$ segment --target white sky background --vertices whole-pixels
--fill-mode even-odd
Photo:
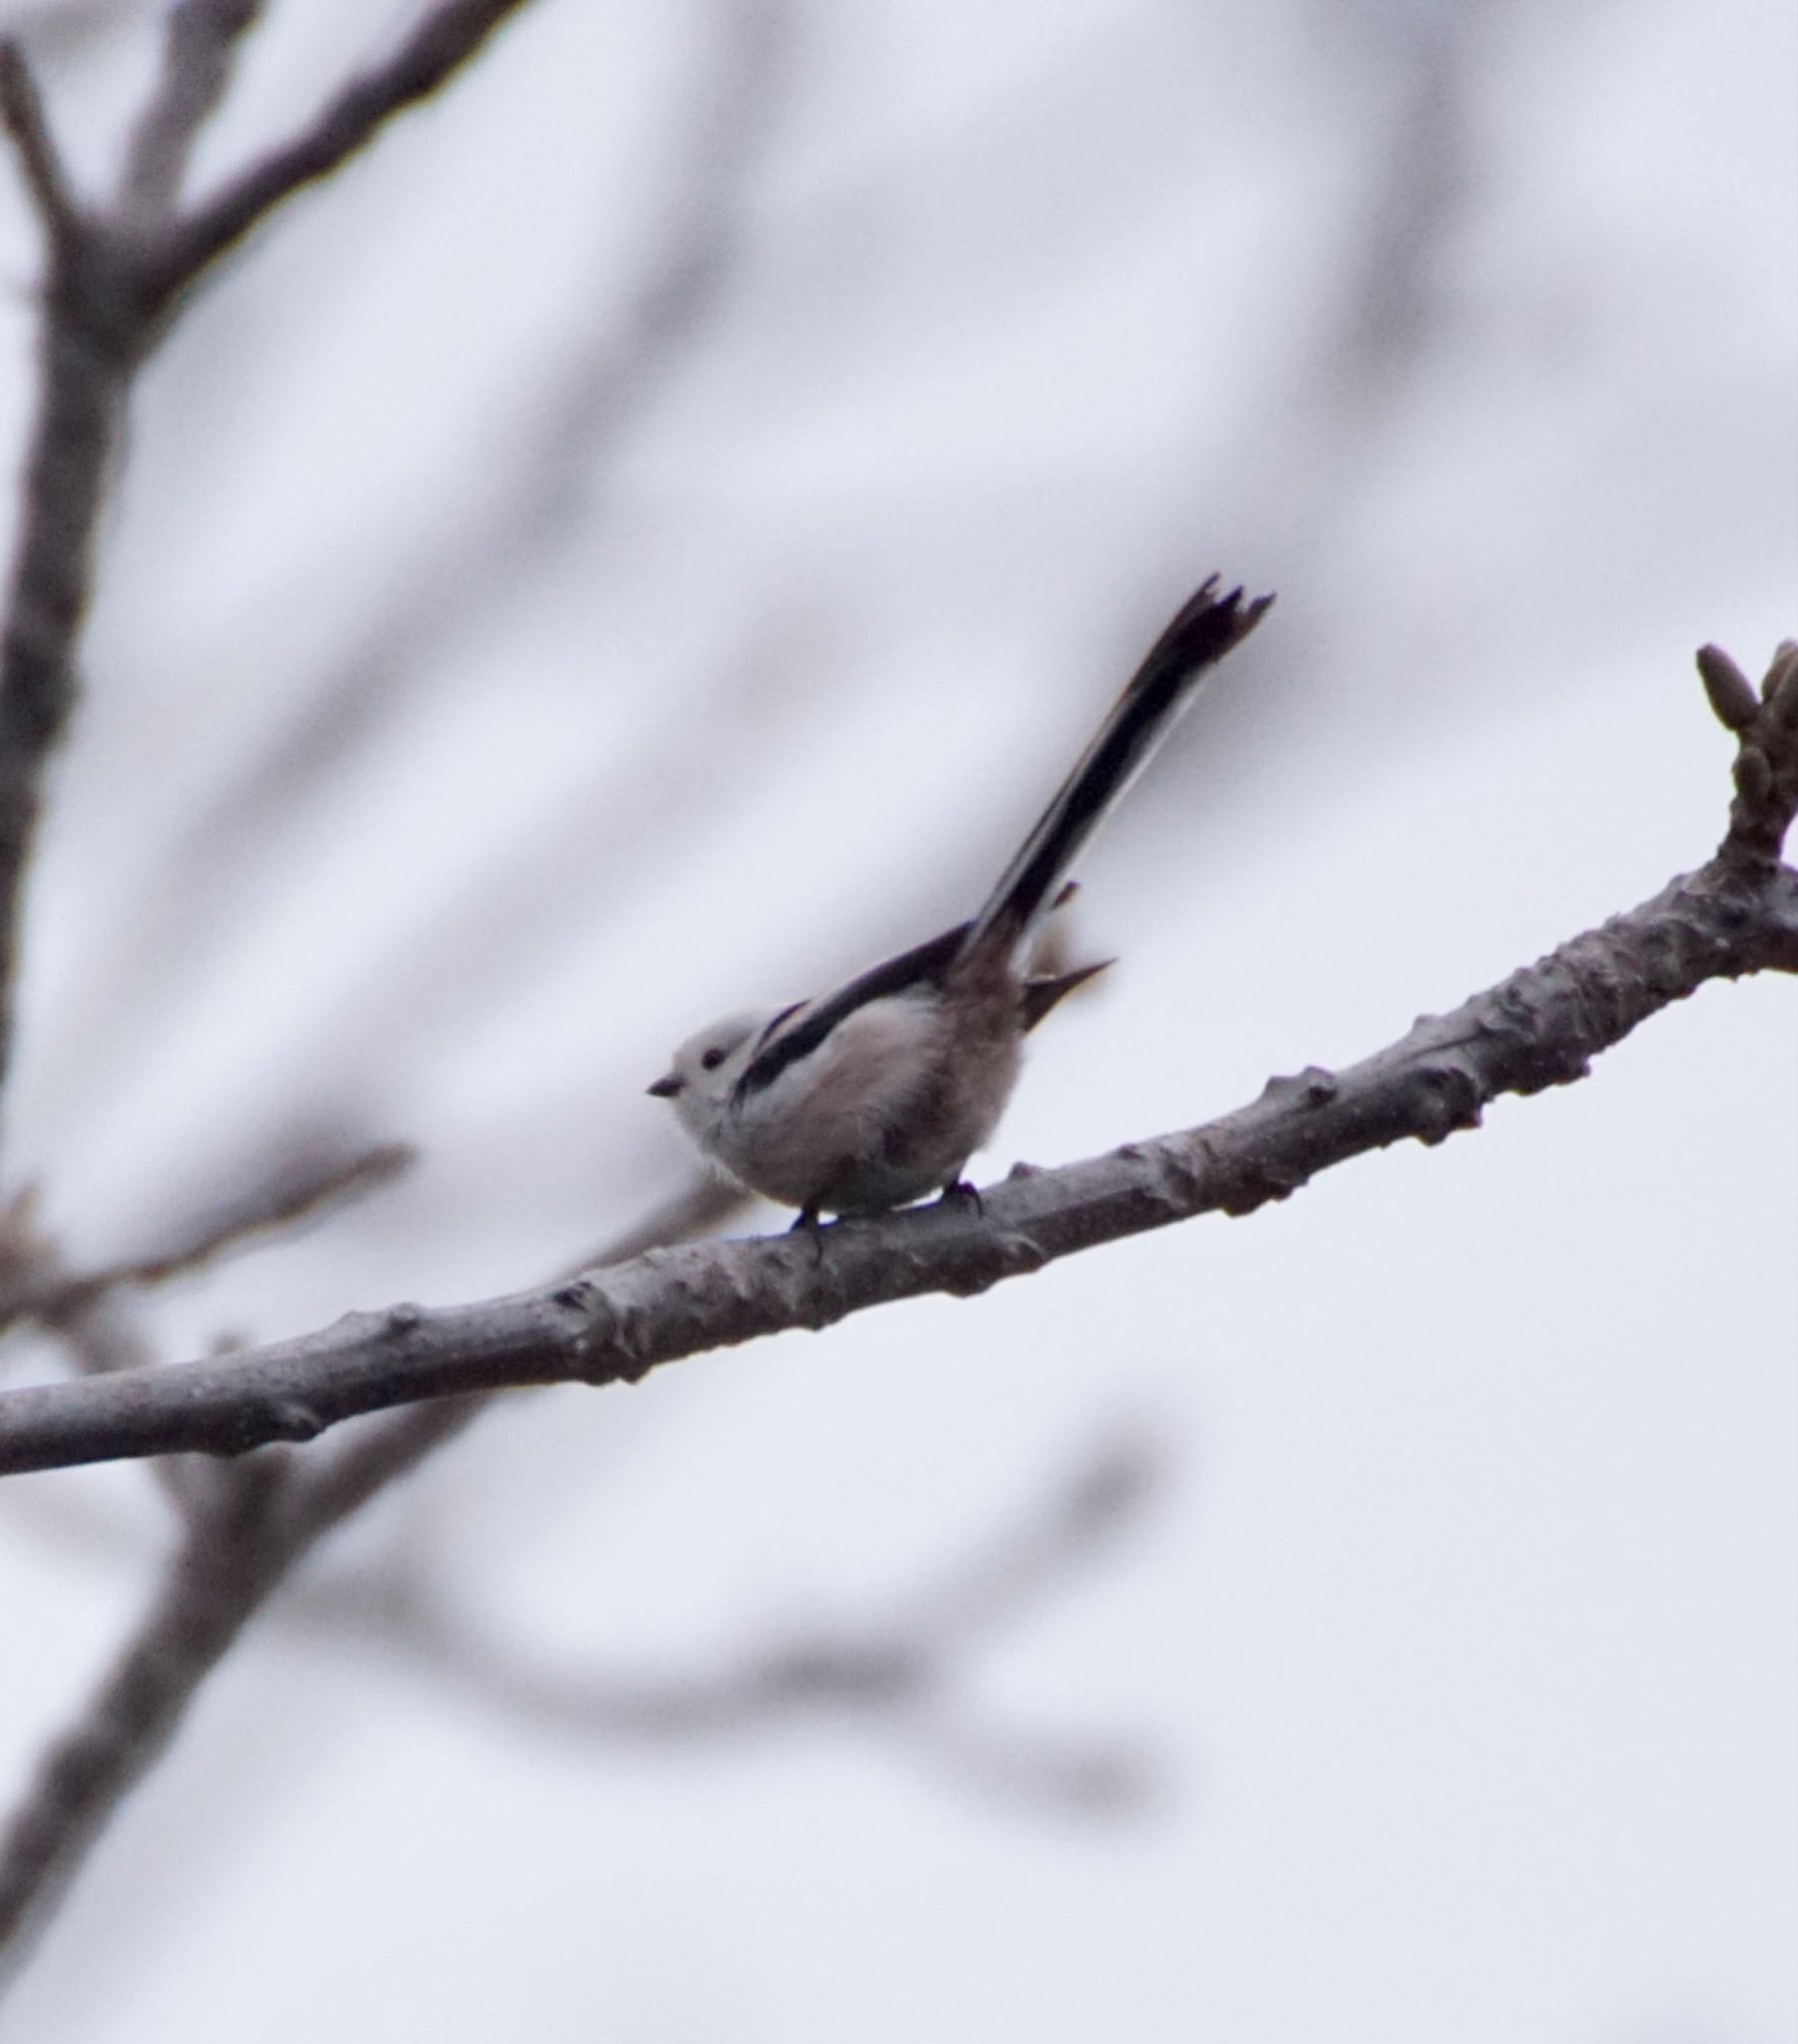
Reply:
[[[1163,616],[1212,568],[1281,598],[1085,869],[1078,946],[1124,962],[1045,1031],[989,1169],[1070,1158],[1239,1106],[1272,1072],[1356,1058],[1704,857],[1723,825],[1728,752],[1689,662],[1713,638],[1755,672],[1798,621],[1798,17],[1772,0],[1428,5],[838,0],[796,7],[747,88],[715,8],[539,3],[464,80],[238,256],[145,377],[34,892],[8,1180],[37,1176],[72,1258],[127,1255],[311,1131],[417,1140],[425,1162],[402,1188],[152,1302],[168,1355],[313,1327],[353,1304],[474,1298],[553,1272],[681,1182],[672,1117],[641,1093],[675,1039],[722,1007],[795,994],[967,913]],[[1708,988],[1556,1095],[1498,1106],[1481,1135],[1353,1163],[1280,1209],[1138,1239],[969,1303],[931,1300],[665,1371],[640,1389],[515,1399],[333,1546],[319,1577],[427,1584],[450,1639],[338,1623],[315,1594],[274,1610],[227,1663],[94,1863],[0,2020],[8,2044],[355,2040],[1330,2039],[1333,2044],[1774,2044],[1798,2027],[1798,1676],[1792,987]],[[918,1708],[656,1744],[531,1715],[532,1682],[708,1678],[788,1639],[882,1637],[973,1555],[1029,1526],[1112,1439],[1149,1443],[1160,1477],[1137,1516],[975,1644]],[[0,1763],[13,1781],[83,1693],[153,1581],[168,1513],[137,1469],[15,1481],[0,1498]],[[276,6],[199,163],[204,183],[289,127],[408,10]],[[106,176],[149,60],[148,9],[35,22],[43,79],[84,178]],[[29,396],[30,234],[11,178],[0,179],[0,422],[16,448]],[[641,301],[698,210],[717,254],[691,318],[644,348]],[[1115,1759],[1138,1792],[1092,1812],[1031,1786],[1053,1757]],[[314,755],[295,734],[336,688]]]

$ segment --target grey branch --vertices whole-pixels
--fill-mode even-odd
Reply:
[[[206,1509],[196,1511],[147,1616],[119,1654],[81,1718],[47,1751],[25,1797],[0,1839],[0,1988],[25,1956],[20,1930],[43,1921],[122,1795],[156,1759],[196,1686],[225,1653],[289,1562],[289,1554],[269,1536],[270,1506],[277,1493],[281,1464],[273,1460],[243,1468],[244,1481],[215,1488]]]
[[[180,0],[168,17],[162,78],[134,129],[116,202],[121,215],[152,222],[168,215],[177,202],[195,139],[222,98],[228,81],[236,43],[261,13],[261,0]]]
[[[790,1631],[709,1671],[634,1671],[543,1665],[475,1632],[429,1579],[368,1576],[315,1584],[295,1602],[302,1615],[339,1637],[346,1629],[507,1715],[580,1740],[666,1744],[754,1734],[799,1714],[831,1714],[906,1739],[929,1760],[945,1762],[981,1787],[1084,1813],[1117,1812],[1144,1784],[1144,1770],[1114,1741],[1051,1737],[1022,1724],[984,1732],[959,1681],[970,1661],[1012,1624],[1064,1586],[1138,1514],[1161,1474],[1158,1457],[1143,1439],[1122,1435],[1104,1444],[997,1537],[952,1556],[943,1571],[884,1613]],[[412,1408],[409,1417],[440,1411],[439,1405]]]
[[[176,292],[255,227],[274,208],[304,186],[328,176],[366,145],[393,115],[431,95],[481,50],[489,38],[527,0],[438,0],[388,58],[351,81],[297,138],[262,158],[180,224],[164,247],[158,266],[159,290]]]
[[[470,1396],[406,1408],[350,1435],[334,1453],[298,1460],[275,1451],[213,1472],[225,1480],[203,1485],[172,1478],[186,1515],[184,1538],[167,1563],[153,1603],[71,1728],[50,1747],[0,1837],[0,1990],[20,1962],[27,1933],[45,1921],[124,1798],[173,1737],[201,1684],[272,1593],[321,1539],[381,1490],[462,1430],[487,1402]],[[636,1255],[647,1240],[670,1242],[717,1215],[710,1187],[695,1187],[636,1225],[598,1257]],[[187,1473],[199,1465],[164,1461],[158,1469]]]
[[[205,1268],[259,1236],[310,1220],[325,1210],[392,1182],[415,1161],[415,1152],[407,1145],[390,1143],[359,1152],[283,1157],[273,1172],[236,1198],[193,1219],[175,1240],[141,1256],[82,1273],[49,1268],[14,1283],[0,1282],[0,1330],[26,1317],[57,1326],[74,1318],[107,1293],[127,1287],[161,1283]]]
[[[1069,1255],[1210,1212],[1240,1216],[1293,1193],[1324,1169],[1408,1138],[1432,1144],[1477,1124],[1490,1101],[1584,1078],[1591,1060],[1648,1017],[1709,981],[1767,970],[1798,972],[1798,873],[1778,862],[1778,847],[1798,802],[1798,647],[1781,647],[1738,744],[1731,825],[1715,857],[1638,907],[1574,938],[1444,1016],[1425,1016],[1397,1043],[1336,1074],[1315,1068],[1270,1082],[1259,1100],[1217,1121],[1053,1171],[1019,1170],[975,1207],[955,1201],[796,1237],[701,1243],[651,1251],[622,1266],[502,1299],[430,1311],[410,1304],[347,1316],[329,1329],[227,1358],[0,1393],[0,1474],[181,1450],[231,1454],[276,1441],[306,1441],[346,1418],[420,1400],[528,1384],[636,1382],[657,1365],[794,1327],[822,1328],[854,1312],[924,1293],[974,1294]]]
[[[10,40],[0,42],[0,117],[18,155],[26,186],[47,237],[54,244],[72,238],[80,228],[80,215],[47,123],[36,82],[17,44]]]
[[[187,0],[172,23],[169,66],[134,140],[120,212],[92,219],[78,207],[64,176],[33,78],[15,43],[0,41],[0,120],[13,144],[46,238],[38,399],[26,457],[22,506],[0,648],[0,1081],[8,1061],[21,899],[46,764],[66,728],[76,698],[75,645],[90,595],[95,534],[135,372],[166,328],[181,292],[289,193],[337,168],[392,115],[438,89],[525,0],[439,0],[388,60],[351,83],[304,134],[267,156],[185,221],[158,221],[144,204],[180,175],[197,129],[217,99],[244,11],[225,0]]]

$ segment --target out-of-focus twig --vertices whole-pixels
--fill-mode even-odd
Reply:
[[[175,207],[197,135],[219,103],[228,82],[236,43],[261,14],[263,0],[179,0],[168,16],[161,80],[134,127],[115,201],[120,217],[154,221]]]
[[[1486,41],[1498,13],[1490,0],[1465,0],[1450,10],[1400,9],[1388,29],[1399,55],[1399,105],[1387,130],[1386,158],[1355,248],[1338,318],[1324,325],[1317,387],[1323,402],[1341,412],[1366,414],[1351,421],[1365,431],[1393,398],[1411,388],[1411,371],[1439,331],[1443,304],[1440,271],[1455,230],[1464,218],[1475,169],[1476,90],[1490,69]]]
[[[956,1694],[958,1676],[1012,1624],[1027,1617],[1139,1514],[1160,1473],[1148,1443],[1133,1435],[1109,1441],[989,1546],[952,1559],[938,1583],[906,1597],[881,1621],[821,1626],[757,1647],[735,1666],[707,1674],[575,1673],[529,1664],[490,1639],[480,1638],[426,1582],[391,1578],[312,1584],[295,1599],[299,1613],[338,1632],[350,1628],[509,1715],[570,1737],[667,1743],[751,1735],[798,1716],[825,1713],[866,1722],[991,1790],[1076,1810],[1118,1809],[1139,1788],[1142,1774],[1109,1744],[1046,1737],[1037,1729],[983,1727]]]
[[[147,1613],[70,1729],[51,1744],[0,1837],[0,1989],[16,1973],[30,1931],[44,1922],[121,1798],[156,1759],[193,1691],[227,1648],[291,1559],[269,1538],[271,1506],[278,1491],[281,1463],[272,1459],[264,1469],[245,1469],[244,1480],[211,1488],[188,1522],[184,1538]]]
[[[562,1277],[572,1279],[584,1271],[623,1264],[657,1246],[699,1239],[715,1232],[746,1210],[752,1197],[722,1178],[699,1174],[625,1231],[597,1246],[593,1252],[569,1267]]]
[[[790,39],[786,0],[750,0],[723,8],[706,38],[682,170],[665,205],[651,259],[620,305],[612,279],[566,358],[525,379],[501,460],[487,460],[385,583],[381,600],[323,674],[295,693],[296,711],[275,723],[260,754],[200,802],[156,872],[83,1005],[90,1015],[152,1014],[160,991],[184,976],[170,971],[218,939],[224,893],[274,858],[295,818],[328,797],[346,761],[438,680],[448,651],[551,556],[587,514],[596,474],[706,334],[744,256],[750,167],[774,130]],[[552,906],[570,870],[593,871],[652,836],[621,813],[656,778],[653,765],[632,761],[630,786],[583,787],[571,798],[567,820],[479,885],[382,967],[362,998],[392,1018],[396,976],[401,1010],[425,986],[434,1019],[460,988],[514,984],[520,968],[494,962],[490,946],[501,941],[515,955],[559,927]],[[741,721],[746,741],[763,742],[772,727],[764,660],[753,646],[732,657],[730,698],[709,714]],[[358,1015],[344,1022],[315,1068],[347,1088],[346,1064],[395,1034],[390,1024],[372,1036]],[[674,719],[680,746],[690,753],[690,718]]]
[[[438,88],[524,0],[437,0],[390,59],[350,84],[304,133],[261,160],[189,218],[151,223],[129,209],[106,216],[85,214],[71,196],[32,74],[15,42],[0,42],[0,113],[43,227],[46,250],[39,342],[39,394],[26,457],[22,507],[0,651],[0,1082],[9,1062],[13,990],[24,875],[38,815],[43,767],[66,727],[75,699],[74,648],[90,594],[94,540],[109,467],[117,448],[134,373],[169,324],[179,297],[211,262],[291,192],[335,168],[395,113]],[[230,14],[196,0],[188,32],[213,37],[213,57],[176,90],[166,78],[146,122],[162,139],[145,142],[158,180],[175,171],[217,91],[208,65],[220,64],[235,33]]]
[[[53,1336],[81,1374],[95,1376],[154,1366],[158,1361],[122,1291],[189,1274],[259,1237],[294,1225],[391,1180],[410,1163],[413,1154],[406,1146],[390,1144],[345,1155],[288,1157],[246,1194],[188,1225],[178,1241],[149,1256],[86,1273],[69,1273],[55,1242],[38,1224],[36,1188],[28,1188],[0,1209],[0,1332],[29,1318]],[[151,1466],[162,1486],[183,1511],[193,1510],[220,1488],[221,1469],[202,1457],[159,1457]]]
[[[16,151],[28,190],[48,239],[55,243],[69,240],[80,227],[80,213],[48,126],[37,84],[16,42],[0,42],[0,117]]]
[[[189,1507],[185,1537],[167,1565],[156,1598],[99,1689],[50,1749],[0,1839],[0,1986],[17,1960],[19,1936],[44,1919],[125,1795],[159,1756],[205,1678],[274,1589],[324,1535],[470,1422],[492,1400],[472,1397],[387,1415],[350,1434],[333,1453],[299,1461],[280,1453],[249,1458],[224,1483],[196,1486],[183,1497]],[[712,1189],[696,1187],[658,1210],[669,1242],[715,1211]],[[607,1248],[639,1254],[655,1225],[648,1216]]]
[[[66,1275],[57,1243],[39,1224],[37,1187],[27,1187],[0,1206],[0,1330],[27,1316],[37,1318],[81,1374],[98,1375],[153,1366],[159,1359],[126,1301],[113,1291],[103,1290],[54,1302]],[[161,1457],[149,1465],[159,1483],[181,1509],[188,1509],[198,1488],[218,1488],[219,1466],[193,1456]],[[36,1310],[18,1301],[36,1299]]]
[[[472,55],[522,0],[438,0],[391,59],[347,87],[306,133],[256,164],[184,220],[163,224],[196,132],[219,96],[244,11],[193,0],[173,24],[164,78],[138,126],[115,219],[89,224],[68,196],[29,73],[11,46],[0,46],[0,103],[48,234],[49,258],[43,338],[44,394],[34,438],[0,684],[0,1001],[10,987],[19,890],[38,800],[38,773],[73,705],[73,647],[88,592],[89,558],[107,463],[116,444],[131,375],[195,276],[292,191],[332,171],[392,113],[429,93]],[[162,1749],[199,1684],[272,1588],[320,1536],[465,1424],[483,1401],[469,1399],[381,1418],[302,1467],[282,1453],[256,1458],[193,1495],[184,1541],[144,1622],[73,1729],[55,1744],[0,1844],[0,1948],[11,1947],[63,1888],[122,1797]],[[347,1184],[341,1171],[328,1188],[315,1184],[220,1218],[168,1251],[20,1295],[18,1310],[80,1314],[112,1299],[115,1287],[194,1268],[257,1227],[304,1211]],[[715,221],[706,215],[703,235],[674,242],[674,262],[645,299],[622,360],[629,381],[693,313],[721,259]],[[707,1184],[629,1234],[630,1254],[703,1224],[734,1198]],[[621,403],[617,379],[595,386],[599,410]],[[359,1181],[398,1162],[390,1153],[352,1175]]]
[[[166,294],[182,288],[298,190],[331,174],[368,143],[394,115],[430,96],[475,56],[498,28],[527,0],[436,0],[387,59],[354,78],[289,142],[265,155],[184,219],[166,240],[153,266],[159,290]]]
[[[271,1177],[230,1202],[197,1218],[181,1238],[145,1255],[84,1273],[39,1275],[0,1289],[0,1330],[26,1317],[54,1325],[67,1322],[104,1294],[126,1287],[159,1283],[194,1273],[262,1235],[310,1220],[342,1202],[388,1184],[413,1163],[416,1154],[408,1145],[389,1143],[345,1156],[286,1159]]]

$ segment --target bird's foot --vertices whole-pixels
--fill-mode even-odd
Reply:
[[[808,1204],[802,1208],[789,1229],[788,1234],[806,1233],[811,1240],[817,1265],[821,1265],[824,1259],[823,1224],[818,1207]]]

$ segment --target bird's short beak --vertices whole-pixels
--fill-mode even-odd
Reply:
[[[658,1098],[672,1099],[683,1091],[684,1081],[677,1073],[671,1072],[656,1081],[647,1088],[647,1093]]]

